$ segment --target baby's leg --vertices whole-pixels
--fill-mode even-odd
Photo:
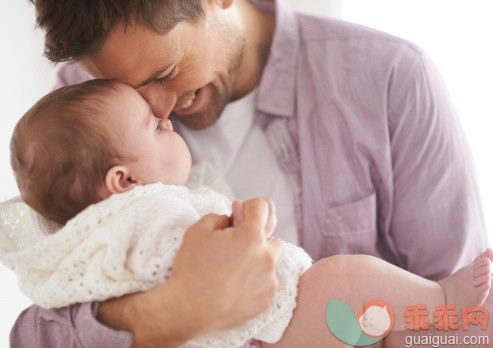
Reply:
[[[395,316],[394,325],[392,331],[401,331],[405,329],[404,314],[408,305],[419,304],[425,304],[431,316],[436,306],[445,304],[446,296],[440,284],[420,277],[374,257],[365,255],[338,255],[318,261],[301,277],[298,289],[297,305],[290,323],[285,331],[281,340],[275,344],[262,343],[262,347],[349,347],[334,336],[327,327],[325,317],[326,308],[330,299],[338,299],[347,303],[356,315],[365,304],[376,299],[384,300],[392,305]],[[469,283],[474,283],[474,273],[474,268],[479,269],[483,267],[476,262],[469,270]],[[383,346],[382,340],[371,347]],[[483,253],[481,259],[489,257]],[[469,306],[481,305],[474,303]],[[485,291],[484,286],[480,291]]]

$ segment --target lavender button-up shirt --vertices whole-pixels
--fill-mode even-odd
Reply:
[[[251,0],[255,5],[267,11],[276,11],[276,29],[270,55],[258,92],[256,119],[266,133],[281,168],[292,180],[299,243],[315,260],[332,255],[360,253],[374,255],[426,278],[437,280],[447,276],[460,266],[470,261],[487,246],[486,236],[471,155],[457,116],[441,77],[427,56],[416,46],[404,40],[357,25],[292,13],[282,2]],[[95,318],[96,304],[81,304],[57,311],[49,311],[32,306],[20,316],[11,334],[12,346],[88,346],[123,347],[131,345],[131,333],[114,331],[98,323]],[[76,66],[68,66],[59,73],[59,86],[83,81],[88,77]]]

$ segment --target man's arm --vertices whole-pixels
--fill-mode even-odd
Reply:
[[[427,56],[420,52],[414,52],[413,63],[396,68],[389,88],[388,105],[388,112],[394,181],[394,200],[390,233],[400,254],[404,268],[418,275],[435,280],[443,279],[461,266],[473,261],[474,257],[486,248],[486,237],[480,201],[471,154],[457,115],[440,75]]]

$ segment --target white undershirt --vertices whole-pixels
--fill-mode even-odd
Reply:
[[[190,148],[193,163],[205,160],[211,163],[225,179],[231,187],[237,199],[245,200],[257,197],[268,197],[273,199],[276,205],[278,224],[273,235],[296,245],[298,240],[293,209],[293,191],[286,176],[280,169],[264,133],[254,121],[254,109],[257,92],[255,90],[239,100],[229,103],[216,123],[205,129],[197,131],[189,129],[181,124],[175,124],[177,128]]]

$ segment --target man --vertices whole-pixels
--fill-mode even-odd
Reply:
[[[453,108],[438,73],[423,52],[406,41],[359,26],[291,13],[280,1],[196,0],[114,2],[107,1],[71,3],[48,0],[36,2],[39,25],[46,30],[46,56],[55,62],[77,62],[60,73],[60,84],[74,83],[90,77],[115,78],[135,87],[150,104],[156,117],[168,117],[169,113],[190,146],[194,160],[209,159],[222,172],[240,198],[269,195],[277,202],[280,223],[277,236],[299,243],[315,259],[339,253],[363,253],[375,255],[417,274],[435,280],[444,278],[486,247],[486,238],[470,154]],[[234,326],[265,309],[276,286],[274,268],[281,252],[277,241],[263,239],[266,207],[257,201],[247,208],[251,222],[226,242],[220,232],[229,225],[225,217],[207,216],[189,230],[176,261],[172,279],[153,290],[100,304],[84,304],[51,312],[32,306],[21,315],[12,332],[12,345],[106,346],[115,347],[149,345],[176,346],[207,332]]]

